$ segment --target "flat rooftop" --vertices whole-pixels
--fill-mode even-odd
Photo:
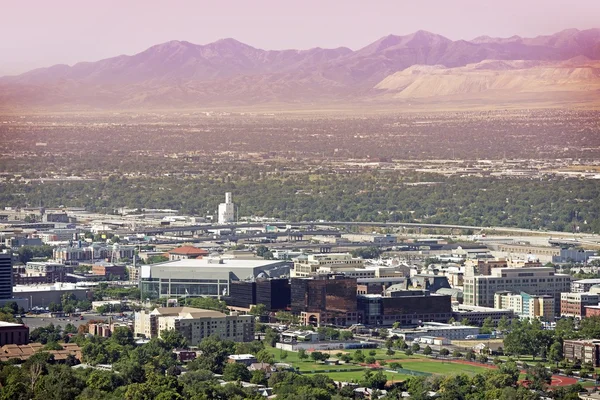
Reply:
[[[205,257],[198,259],[184,259],[172,261],[167,261],[162,263],[150,264],[151,267],[159,266],[162,267],[190,268],[205,267],[217,267],[221,266],[225,267],[246,268],[250,269],[268,266],[275,266],[283,263],[287,263],[287,261],[279,260],[253,260],[229,258],[217,258]]]

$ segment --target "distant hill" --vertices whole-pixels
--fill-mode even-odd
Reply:
[[[600,61],[590,60],[583,56],[565,61],[511,61],[487,60],[462,67],[448,68],[441,66],[414,66],[386,77],[375,87],[394,99],[422,99],[426,98],[439,100],[445,96],[457,96],[489,98],[496,96],[502,97],[544,93],[549,95],[559,93],[596,93],[600,95]]]
[[[423,30],[404,36],[389,35],[355,51],[342,47],[334,49],[315,48],[306,50],[261,50],[232,39],[224,39],[205,45],[198,45],[183,41],[173,41],[153,46],[135,55],[123,55],[94,62],[82,62],[72,66],[60,65],[33,70],[20,75],[0,78],[0,107],[86,108],[184,107],[234,105],[321,103],[357,103],[398,100],[412,98],[431,99],[449,95],[487,93],[496,90],[524,92],[571,91],[593,90],[597,77],[597,65],[594,61],[600,60],[600,28],[581,31],[573,29],[546,36],[531,38],[512,37],[506,38],[479,37],[469,41],[455,41]]]

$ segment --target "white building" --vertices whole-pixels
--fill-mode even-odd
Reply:
[[[494,296],[496,292],[508,291],[529,293],[531,295],[547,295],[555,297],[556,312],[559,312],[558,306],[560,303],[560,293],[570,291],[571,279],[570,275],[556,274],[554,268],[548,267],[536,267],[530,268],[526,267],[524,268],[493,268],[490,275],[481,275],[469,276],[465,275],[463,284],[464,288],[464,305],[470,305],[488,307],[494,307]]]
[[[462,340],[469,336],[479,334],[479,327],[456,325],[433,322],[424,322],[423,325],[413,329],[392,329],[390,332],[391,335],[396,335],[402,338],[406,341],[411,341],[423,337],[445,338],[451,340]]]
[[[287,277],[289,273],[289,263],[281,260],[249,260],[230,258],[206,257],[197,259],[185,259],[141,266],[140,277],[142,298],[201,296],[223,296],[229,294],[229,285],[232,280],[252,280],[258,278],[272,278]]]
[[[135,312],[134,335],[149,338],[159,337],[163,330],[176,330],[186,338],[188,345],[197,346],[203,339],[215,334],[224,340],[231,340],[237,342],[248,342],[254,340],[254,316],[248,315],[226,315],[217,311],[186,307],[166,307],[155,309],[151,312],[145,311]]]
[[[235,206],[232,200],[232,195],[229,191],[225,195],[225,202],[219,204],[218,209],[218,224],[226,224],[230,223],[235,222]]]

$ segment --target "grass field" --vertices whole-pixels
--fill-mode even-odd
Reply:
[[[430,361],[427,357],[420,355],[415,355],[407,356],[402,352],[397,351],[394,355],[387,355],[385,349],[376,349],[374,357],[377,361],[384,360],[388,361],[392,360],[400,362],[404,369],[435,374],[444,375],[464,373],[469,375],[484,372],[487,368],[473,365],[468,365],[457,363],[434,361]],[[367,368],[356,364],[325,365],[316,363],[310,359],[304,360],[300,360],[297,352],[285,351],[273,348],[267,348],[273,355],[276,362],[284,362],[290,364],[302,373],[325,373],[334,380],[351,381],[357,381],[361,379],[364,373]],[[389,380],[399,381],[407,379],[410,375],[395,373],[384,371]],[[355,354],[355,350],[348,350],[341,353]],[[368,357],[371,350],[363,350],[363,353]],[[332,357],[336,357],[337,351],[332,353]],[[285,353],[288,356],[282,357]]]
[[[473,365],[463,364],[458,363],[433,361],[425,361],[413,362],[407,361],[402,363],[402,367],[406,369],[423,372],[428,372],[428,373],[445,375],[462,373],[470,375],[476,375],[474,374],[485,372],[488,368],[481,366],[481,367]]]

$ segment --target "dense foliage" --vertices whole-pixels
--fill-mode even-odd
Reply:
[[[0,183],[0,206],[21,206],[37,204],[43,199],[45,206],[84,206],[90,210],[111,212],[119,207],[174,208],[190,214],[213,214],[225,191],[233,192],[241,216],[266,216],[298,221],[324,220],[425,222],[482,226],[507,226],[525,228],[570,231],[577,225],[581,231],[600,231],[600,187],[594,180],[560,179],[534,180],[511,178],[444,177],[432,174],[407,175],[399,172],[370,171],[351,174],[328,174],[268,175],[257,172],[236,171],[233,175],[217,178],[200,179],[164,177],[129,179],[122,177],[90,182]],[[433,184],[413,184],[433,181]]]

